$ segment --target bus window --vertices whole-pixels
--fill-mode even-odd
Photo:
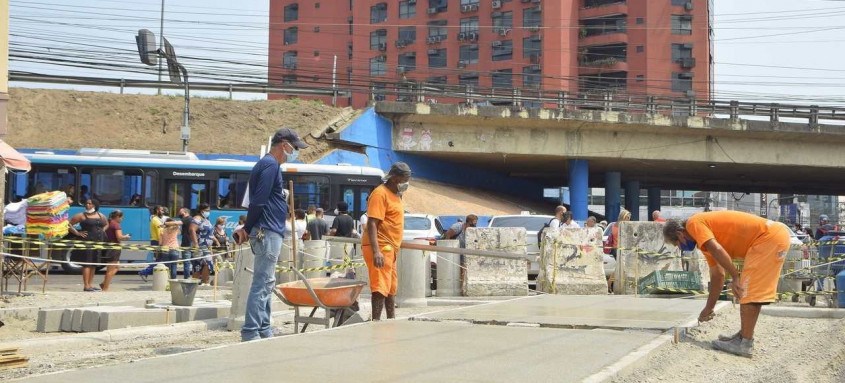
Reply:
[[[158,171],[154,170],[146,170],[144,173],[145,178],[144,195],[146,206],[154,206],[160,204],[157,192],[159,188],[159,175]]]
[[[313,205],[327,210],[330,208],[329,204],[330,186],[328,177],[322,176],[313,176],[291,175],[294,185],[295,209],[307,209],[308,206]]]
[[[84,203],[86,185],[91,197],[99,201],[102,206],[128,206],[135,196],[140,195],[142,190],[142,172],[137,169],[110,169],[99,168],[83,171],[83,180],[80,187],[80,203]],[[85,179],[90,181],[86,184]]]
[[[224,173],[219,176],[217,187],[217,192],[218,196],[216,206],[220,209],[242,209],[242,202],[248,183],[250,175],[245,173],[232,173],[228,174]]]
[[[74,168],[39,168],[27,174],[18,174],[14,177],[15,183],[13,190],[15,195],[28,197],[49,191],[63,191],[70,195],[68,196],[74,199],[76,171]]]
[[[167,193],[167,198],[165,206],[169,208],[172,214],[182,207],[186,207],[192,210],[196,209],[200,203],[208,203],[208,181],[170,180],[166,181]]]

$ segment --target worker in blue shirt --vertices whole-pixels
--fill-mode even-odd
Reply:
[[[253,279],[247,300],[245,319],[241,332],[242,341],[248,341],[271,337],[273,333],[270,324],[271,307],[270,297],[275,284],[275,269],[286,232],[285,222],[289,214],[280,164],[297,160],[299,150],[309,146],[290,128],[281,128],[272,137],[269,153],[259,160],[252,169],[248,185],[249,193],[249,202],[247,218],[243,228],[234,233],[237,243],[243,243],[248,238],[254,256]]]

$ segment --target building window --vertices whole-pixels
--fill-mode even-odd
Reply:
[[[479,55],[478,44],[472,44],[470,45],[464,45],[460,46],[459,56],[459,60],[465,64],[473,64],[478,63]]]
[[[284,30],[284,45],[287,45],[297,43],[298,39],[298,28],[296,27],[291,27]]]
[[[672,43],[672,62],[679,62],[685,59],[692,59],[692,50],[693,46],[691,43],[681,44],[676,44]]]
[[[283,58],[283,67],[286,69],[296,69],[297,67],[297,51],[289,51],[284,53]]]
[[[533,56],[540,56],[542,52],[541,40],[537,37],[524,37],[523,40],[523,58],[530,58]]]
[[[504,41],[495,41],[492,50],[492,60],[495,61],[511,60],[513,55],[513,44],[512,40],[506,40]]]
[[[539,88],[541,84],[541,70],[539,65],[533,65],[529,66],[523,67],[523,86],[526,88]]]
[[[428,54],[428,66],[431,68],[442,68],[447,66],[447,49],[443,48],[439,49],[429,49]]]
[[[386,75],[386,61],[384,56],[378,56],[370,59],[370,76],[381,76]]]
[[[373,97],[374,101],[384,101],[386,98],[385,93],[386,95],[386,88],[387,88],[385,83],[377,82],[373,83],[372,87]]]
[[[624,3],[627,1],[625,0],[584,0],[584,8],[588,8],[599,7],[614,4],[620,3]]]
[[[429,13],[438,13],[447,11],[448,7],[448,0],[429,0]]]
[[[387,18],[387,3],[378,3],[370,8],[370,14],[371,18],[370,20],[371,24],[384,22]]]
[[[460,32],[465,34],[472,33],[478,33],[479,27],[479,17],[471,17],[469,18],[462,18],[460,21]]]
[[[542,16],[541,9],[538,5],[538,7],[524,9],[523,14],[523,27],[528,28],[536,28],[542,26]]]
[[[443,85],[447,84],[447,76],[438,76],[434,77],[430,77],[426,79],[426,83],[434,85]]]
[[[686,92],[692,90],[692,86],[693,72],[674,72],[672,75],[672,92]]]
[[[407,45],[414,43],[416,40],[416,29],[415,25],[410,27],[399,27],[399,41]]]
[[[502,70],[497,70],[492,73],[492,86],[495,88],[513,88],[513,84],[512,79],[513,75],[511,69],[506,69]]]
[[[513,11],[508,11],[506,12],[493,12],[492,14],[493,32],[502,35],[506,35],[513,27]]]
[[[459,84],[465,86],[469,85],[470,86],[478,86],[479,82],[479,76],[477,72],[470,72],[459,75]]]
[[[284,75],[282,78],[282,84],[287,85],[295,85],[297,82],[297,76],[295,75]]]
[[[447,26],[447,20],[437,20],[428,23],[428,37],[438,37],[444,40],[447,36],[448,27]]]
[[[298,3],[293,3],[295,4],[291,4],[284,7],[284,21],[287,22],[294,21],[298,20]]]
[[[639,53],[643,53],[644,51],[644,47],[643,45],[640,45],[636,46],[636,52]]]
[[[387,41],[387,29],[380,29],[370,33],[370,49],[377,50],[382,50],[386,49]]]
[[[687,3],[693,1],[691,0],[671,0],[671,4],[674,6],[685,6]]]
[[[479,0],[461,0],[460,3],[460,5],[477,5],[479,4]]]
[[[409,53],[400,54],[398,57],[398,66],[397,71],[401,73],[410,71],[416,68],[416,52],[407,52]]]
[[[672,34],[685,35],[692,35],[692,15],[671,15],[671,24]]]
[[[405,19],[412,18],[416,16],[416,1],[409,1],[405,0],[399,2],[399,19]]]
[[[639,25],[644,24],[644,18],[639,17],[637,18],[636,19],[635,23]]]
[[[637,75],[636,77],[636,81],[639,82],[643,82],[644,80],[644,75]]]

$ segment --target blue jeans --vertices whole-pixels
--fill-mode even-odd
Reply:
[[[152,275],[153,269],[156,265],[156,263],[152,263],[144,269],[139,272],[138,274],[147,276]],[[162,252],[157,250],[151,252],[153,258],[155,262],[161,262]],[[159,246],[159,241],[151,240],[150,243],[151,246]]]
[[[168,266],[170,273],[170,279],[176,279],[177,275],[178,263],[174,262],[180,260],[181,256],[180,251],[175,249],[170,249],[167,254],[162,261],[173,262],[165,264]]]
[[[183,250],[181,256],[183,267],[183,275],[184,279],[190,279],[192,275],[193,266],[191,261],[187,260],[193,257],[193,252],[190,250]]]
[[[270,326],[271,304],[270,300],[275,283],[275,271],[284,238],[280,234],[265,230],[263,239],[259,240],[256,236],[259,229],[253,228],[249,237],[249,242],[254,256],[253,278],[247,301],[244,326],[241,331],[242,341],[249,341],[272,336],[272,330]]]

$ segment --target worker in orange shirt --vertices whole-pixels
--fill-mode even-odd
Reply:
[[[722,335],[712,343],[715,349],[750,358],[754,352],[753,334],[762,306],[776,301],[778,280],[790,244],[788,227],[781,223],[772,221],[746,213],[734,211],[696,213],[683,223],[676,220],[667,220],[663,231],[666,242],[678,246],[683,250],[692,250],[697,246],[702,250],[710,267],[711,280],[708,299],[699,316],[699,321],[708,321],[715,316],[713,310],[723,287],[726,273],[731,276],[731,290],[740,303],[741,330],[735,334]],[[744,259],[743,269],[740,274],[731,259]]]
[[[368,220],[363,232],[362,247],[364,259],[367,265],[372,295],[372,320],[377,321],[381,319],[381,311],[385,308],[387,320],[395,318],[395,296],[397,292],[398,280],[396,266],[403,234],[404,222],[404,211],[402,199],[402,193],[408,189],[411,175],[410,167],[402,162],[395,162],[385,177],[383,184],[375,188],[369,196],[367,212]]]

